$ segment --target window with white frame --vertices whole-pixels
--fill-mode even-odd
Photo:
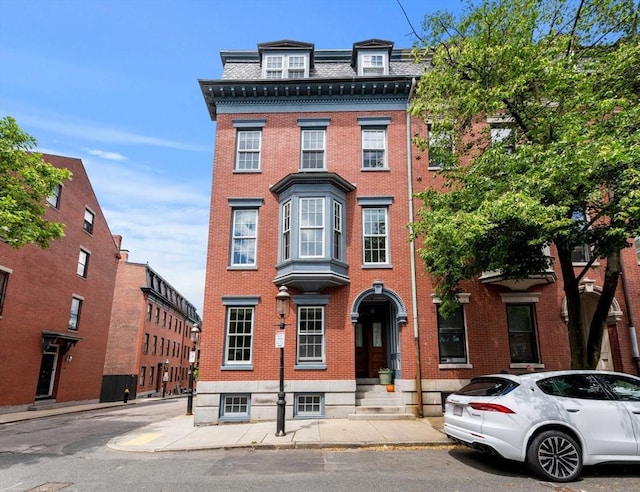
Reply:
[[[231,266],[256,266],[257,239],[258,209],[237,209],[233,211],[232,237],[231,254]]]
[[[571,252],[571,258],[573,263],[587,263],[591,258],[591,250],[590,245],[585,243],[586,244],[581,244],[574,247]],[[573,211],[572,217],[575,222],[577,227],[583,232],[587,227],[587,216],[583,210]]]
[[[150,335],[147,333],[144,334],[142,353],[143,351],[143,354],[147,354],[148,352]]]
[[[89,262],[90,254],[86,251],[80,248],[77,267],[77,275],[86,278],[87,276]]]
[[[363,261],[365,265],[386,264],[389,262],[388,255],[388,207],[367,207],[362,209],[363,225]]]
[[[78,331],[83,300],[79,297],[72,297],[70,313],[68,326],[69,330]]]
[[[515,149],[515,134],[512,126],[505,124],[499,125],[495,124],[490,127],[490,136],[492,145],[498,145],[503,147],[506,153],[512,153]]]
[[[58,209],[60,204],[60,199],[62,186],[59,183],[53,190],[51,194],[47,197],[47,201],[53,208]]]
[[[323,401],[323,394],[301,393],[297,393],[294,397],[294,416],[301,418],[315,418],[324,416]]]
[[[535,363],[539,362],[537,343],[537,336],[535,311],[533,303],[508,303],[506,307],[507,320],[509,337],[511,363]]]
[[[2,315],[3,308],[6,295],[7,287],[9,279],[10,271],[0,268],[0,315]]]
[[[326,129],[302,129],[302,142],[301,169],[306,170],[321,170],[325,169],[325,151]]]
[[[287,58],[287,74],[289,79],[300,78],[304,78],[306,71],[306,56],[302,55],[289,55]]]
[[[291,201],[289,200],[283,204],[282,209],[282,240],[281,244],[282,250],[282,257],[283,261],[291,258]]]
[[[440,304],[436,304],[437,314],[438,330],[439,360],[441,364],[462,364],[467,363],[467,355],[466,332],[464,309],[462,304],[459,305],[454,313],[446,317],[441,314]]]
[[[94,233],[93,232],[94,225],[95,215],[91,210],[87,209],[85,209],[84,220],[83,225],[83,229],[90,234]]]
[[[315,198],[300,198],[299,203],[300,210],[299,217],[299,222],[300,226],[299,253],[300,257],[323,257],[324,253],[324,205],[325,199],[320,196]]]
[[[362,128],[362,169],[378,169],[387,167],[386,160],[386,129],[382,128]]]
[[[338,202],[334,201],[333,204],[333,237],[333,258],[338,260],[342,259],[342,221],[343,219],[342,204]]]
[[[260,170],[261,139],[262,135],[262,131],[258,129],[238,129],[237,134],[236,162],[235,171],[256,171]]]
[[[363,54],[362,57],[362,75],[383,75],[385,71],[385,56],[382,54]]]
[[[254,307],[228,306],[227,311],[226,342],[225,365],[241,364],[245,365],[252,363],[252,345],[253,339]]]
[[[221,394],[220,414],[220,418],[229,420],[240,419],[245,419],[249,417],[250,405],[250,394]]]
[[[429,156],[428,169],[441,169],[449,166],[453,160],[453,137],[452,132],[444,129],[436,130],[433,129],[432,125],[428,125],[428,142]]]
[[[263,70],[264,78],[269,79],[282,79],[286,78],[290,79],[305,78],[308,74],[308,55],[300,54],[273,54],[271,55],[265,55],[263,59]]]
[[[141,366],[140,377],[139,385],[140,387],[144,387],[145,386],[146,372],[146,366]]]
[[[297,360],[298,364],[313,363],[320,363],[324,362],[325,343],[324,336],[324,306],[300,306],[298,309],[298,329]]]
[[[152,386],[154,382],[155,370],[154,371],[155,367],[153,366],[149,366],[149,386]]]

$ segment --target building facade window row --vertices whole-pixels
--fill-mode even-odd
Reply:
[[[302,196],[298,194],[283,201],[281,211],[279,261],[284,262],[303,259],[321,259],[346,261],[343,230],[346,228],[345,201],[327,192],[322,196]],[[389,208],[393,201],[392,197],[362,197],[358,200],[361,207],[362,241],[362,263],[364,267],[390,267]],[[262,200],[248,199],[245,203],[240,200],[229,201],[232,208],[231,217],[231,235],[229,261],[229,267],[236,269],[257,269],[258,248],[259,244],[258,231],[259,210],[262,204]]]
[[[327,157],[327,129],[331,120],[327,118],[302,118],[297,122],[301,130],[300,137],[300,155],[299,170],[304,171],[327,171],[329,167]],[[375,118],[359,118],[359,123],[361,127],[361,167],[362,171],[371,170],[389,170],[389,165],[387,155],[387,129],[392,119],[388,117],[377,117]],[[266,120],[238,120],[233,122],[236,127],[236,149],[234,167],[234,172],[260,172],[262,158],[262,129],[266,124]]]

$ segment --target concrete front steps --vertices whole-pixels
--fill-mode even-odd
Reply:
[[[349,420],[410,420],[415,419],[415,415],[407,412],[399,393],[395,392],[388,392],[385,385],[370,383],[365,384],[358,384],[356,391],[356,406],[355,413],[347,415]]]

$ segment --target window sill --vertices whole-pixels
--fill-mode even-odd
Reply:
[[[233,271],[254,271],[259,269],[256,265],[247,266],[233,265],[229,265],[226,270]]]
[[[226,371],[235,371],[233,370],[242,371],[253,371],[253,367],[252,363],[247,365],[225,365],[221,366],[221,370]]]
[[[361,167],[361,171],[364,172],[388,172],[390,171],[390,167],[367,168]]]
[[[446,370],[465,369],[473,369],[473,365],[468,363],[448,363],[446,364],[439,364],[438,367],[441,370]]]
[[[315,364],[298,364],[294,366],[294,370],[325,370],[327,369],[326,364],[322,363],[319,363]]]
[[[240,170],[234,169],[233,172],[235,174],[260,174],[262,171],[260,169],[256,170]]]
[[[514,369],[527,370],[527,367],[530,366],[535,370],[543,370],[545,369],[545,365],[541,363],[538,363],[530,362],[528,363],[511,363],[509,367],[511,368],[509,369]]]
[[[362,264],[361,267],[363,269],[391,269],[394,267],[390,264]]]

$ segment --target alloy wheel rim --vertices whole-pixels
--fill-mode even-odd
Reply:
[[[569,477],[575,473],[579,466],[579,456],[578,451],[574,445],[568,440],[562,437],[554,436],[546,439],[542,442],[538,450],[538,461],[543,470],[549,475],[556,478],[561,479]]]

